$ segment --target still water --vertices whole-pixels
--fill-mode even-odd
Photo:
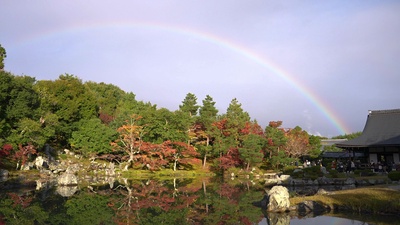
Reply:
[[[92,224],[169,224],[173,225],[182,224],[237,224],[288,225],[337,224],[343,225],[366,224],[399,224],[398,218],[382,217],[370,217],[363,215],[328,214],[319,216],[311,215],[298,216],[294,213],[286,214],[274,214],[268,213],[252,205],[252,202],[261,200],[265,192],[262,182],[242,181],[232,181],[226,182],[210,178],[188,179],[144,180],[133,180],[121,179],[117,180],[110,178],[107,183],[86,183],[79,186],[58,187],[51,182],[33,182],[29,185],[20,185],[15,180],[0,183],[0,224],[74,224],[81,225]]]

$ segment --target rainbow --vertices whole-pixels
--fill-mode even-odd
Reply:
[[[254,62],[270,71],[273,74],[279,77],[299,92],[321,112],[335,127],[340,134],[347,134],[351,133],[350,130],[329,105],[309,88],[298,79],[268,59],[253,50],[226,38],[203,31],[201,31],[186,27],[181,27],[168,24],[145,22],[124,22],[101,23],[87,24],[78,24],[67,28],[63,28],[59,30],[51,30],[40,33],[34,36],[26,37],[18,41],[20,44],[54,35],[65,34],[92,29],[119,28],[150,29],[154,29],[181,35],[190,36],[190,37],[216,45],[240,55]]]

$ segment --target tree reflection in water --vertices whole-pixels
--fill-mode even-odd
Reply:
[[[34,187],[4,191],[0,192],[0,224],[133,224],[243,224],[252,224],[287,225],[291,224],[291,219],[298,217],[292,213],[270,214],[252,205],[252,202],[262,199],[265,192],[263,186],[249,182],[245,182],[233,184],[216,181],[212,181],[208,178],[201,179],[141,180],[133,180],[121,179],[115,183],[111,180],[109,184],[88,186],[71,190],[53,187],[36,190]]]

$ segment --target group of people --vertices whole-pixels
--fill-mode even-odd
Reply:
[[[393,170],[396,170],[396,166],[394,162],[390,163],[391,162],[387,163],[384,161],[380,161],[376,163],[372,160],[371,159],[370,168],[374,171],[372,172],[383,173],[387,173]]]
[[[356,165],[353,160],[350,159],[346,161],[348,162],[343,162],[339,160],[333,160],[331,164],[331,169],[333,170],[337,170],[338,172],[342,172],[351,173],[355,171],[356,167]]]

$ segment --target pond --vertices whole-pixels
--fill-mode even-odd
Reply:
[[[135,180],[121,179],[117,180],[110,178],[107,183],[99,184],[87,184],[76,186],[57,186],[50,182],[30,182],[21,185],[18,180],[11,180],[0,184],[0,224],[97,224],[235,224],[293,225],[312,224],[398,224],[398,219],[385,216],[375,217],[364,215],[336,214],[314,215],[304,215],[300,216],[295,213],[284,213],[278,214],[268,213],[252,205],[252,202],[257,201],[263,198],[265,190],[262,185],[249,181],[230,180],[225,182],[215,178],[149,180]]]

